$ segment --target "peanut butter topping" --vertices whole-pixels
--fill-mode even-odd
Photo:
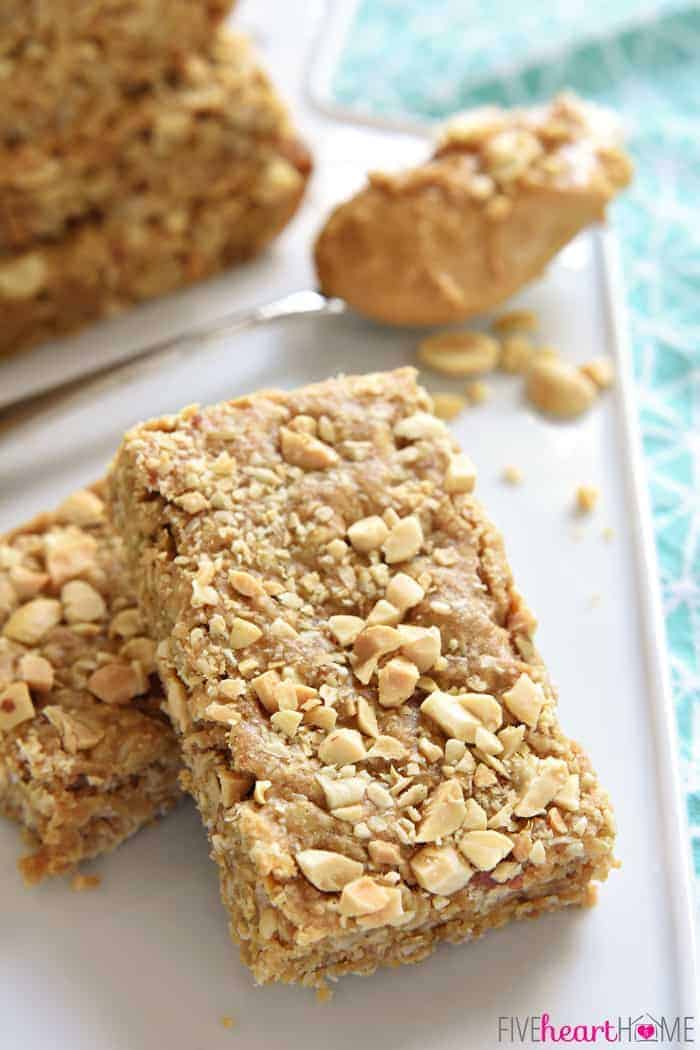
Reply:
[[[394,174],[373,173],[366,188],[332,212],[315,245],[316,268],[325,293],[340,296],[362,313],[389,323],[403,325],[436,325],[457,321],[489,310],[539,274],[552,257],[579,231],[604,215],[606,204],[631,180],[631,163],[620,147],[618,126],[606,113],[570,95],[561,95],[546,105],[522,110],[481,109],[453,119],[439,136],[434,156],[418,167]],[[425,343],[426,362],[443,373],[463,375],[491,369],[498,355],[498,345],[477,333],[455,333]],[[515,316],[500,323],[503,332],[528,330],[528,318]],[[447,338],[457,342],[449,348],[439,342]],[[520,370],[512,353],[510,368]]]

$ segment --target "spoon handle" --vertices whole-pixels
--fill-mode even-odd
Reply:
[[[312,289],[295,292],[265,304],[232,312],[215,320],[140,348],[125,361],[106,365],[94,372],[86,379],[72,379],[38,395],[31,396],[13,404],[7,412],[0,412],[0,434],[18,422],[41,412],[42,418],[48,420],[59,414],[67,407],[72,407],[90,401],[99,393],[125,380],[163,366],[241,331],[284,319],[343,314],[347,309],[345,302],[339,299],[327,297]],[[50,404],[48,411],[43,406]]]

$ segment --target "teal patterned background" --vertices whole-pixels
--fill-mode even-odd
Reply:
[[[440,118],[456,110],[493,101],[506,105],[530,103],[567,87],[620,111],[638,172],[633,187],[615,207],[613,219],[622,245],[639,409],[654,518],[672,678],[681,744],[681,757],[696,873],[700,877],[700,204],[700,6],[680,3],[640,3],[633,0],[570,0],[566,3],[525,5],[515,0],[360,0],[336,70],[332,88],[336,101],[357,111],[389,117]]]

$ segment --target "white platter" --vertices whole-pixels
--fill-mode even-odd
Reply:
[[[594,411],[578,423],[558,425],[544,420],[522,405],[517,378],[494,377],[491,401],[460,416],[453,431],[479,465],[479,493],[505,537],[517,580],[541,619],[540,646],[560,689],[563,727],[588,748],[617,809],[621,867],[601,890],[598,907],[511,926],[469,946],[445,948],[420,966],[342,981],[331,1004],[320,1007],[311,993],[287,988],[256,989],[231,944],[203,832],[191,805],[134,838],[111,857],[90,865],[104,880],[95,893],[75,895],[62,880],[28,892],[14,869],[21,842],[12,825],[0,823],[0,1047],[28,1050],[217,1050],[236,1045],[249,1050],[342,1050],[360,1045],[370,1050],[456,1050],[499,1047],[499,1017],[550,1014],[555,1024],[591,1024],[648,1014],[669,1019],[694,1013],[696,989],[689,857],[676,773],[674,722],[663,659],[664,646],[648,511],[641,475],[627,351],[619,318],[620,298],[609,234],[597,230],[581,237],[562,253],[543,280],[518,299],[540,313],[544,337],[579,362],[604,351],[615,356],[621,380]],[[82,393],[0,433],[0,530],[20,522],[102,472],[124,428],[139,418],[268,386],[288,387],[337,373],[389,368],[413,361],[416,333],[383,330],[352,316],[290,323],[247,334],[163,370],[162,362],[139,366],[133,375]],[[320,170],[302,218],[255,272],[254,296],[241,276],[248,302],[309,285],[308,239],[327,205],[358,180],[364,168],[415,154],[421,143],[381,132],[319,124],[308,118]],[[575,519],[570,510],[579,483],[595,483],[601,490],[600,509],[589,519]],[[507,463],[521,467],[525,482],[513,489],[499,479]],[[224,1014],[236,1018],[232,1031],[219,1022]],[[259,2],[270,26],[271,3]],[[608,543],[601,536],[607,526],[615,533]]]

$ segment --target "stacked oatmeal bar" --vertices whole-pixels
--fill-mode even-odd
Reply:
[[[161,710],[162,696],[155,670],[154,644],[145,633],[133,593],[127,587],[119,542],[106,523],[101,485],[74,493],[53,513],[44,514],[0,539],[0,812],[24,825],[33,848],[19,864],[28,883],[72,870],[79,862],[109,850],[175,804],[179,796],[180,755],[175,735]]]
[[[430,400],[409,368],[393,373],[336,379],[290,393],[267,392],[153,421],[126,434],[108,483],[111,512],[133,574],[186,767],[184,778],[207,827],[233,935],[256,979],[322,985],[325,978],[420,960],[441,941],[467,941],[512,919],[591,901],[593,880],[605,879],[613,863],[614,827],[610,804],[581,748],[565,736],[558,722],[555,693],[532,640],[536,622],[514,585],[500,537],[473,496],[474,468],[430,410]]]
[[[245,37],[213,27],[228,5],[197,0],[184,6],[177,0],[134,0],[127,4],[98,0],[83,6],[65,0],[40,17],[17,19],[17,61],[5,63],[5,83],[15,85],[26,68],[26,53],[35,37],[60,37],[66,47],[50,48],[42,66],[48,76],[64,76],[86,91],[77,101],[70,89],[58,105],[55,91],[29,93],[37,112],[18,128],[25,91],[0,99],[0,302],[5,322],[0,340],[0,354],[51,337],[127,307],[131,303],[176,289],[256,253],[285,226],[299,205],[310,170],[310,158]],[[82,53],[96,34],[95,56],[85,58],[78,80],[70,79],[75,51]],[[96,78],[104,77],[97,87],[90,79],[93,66]]]

